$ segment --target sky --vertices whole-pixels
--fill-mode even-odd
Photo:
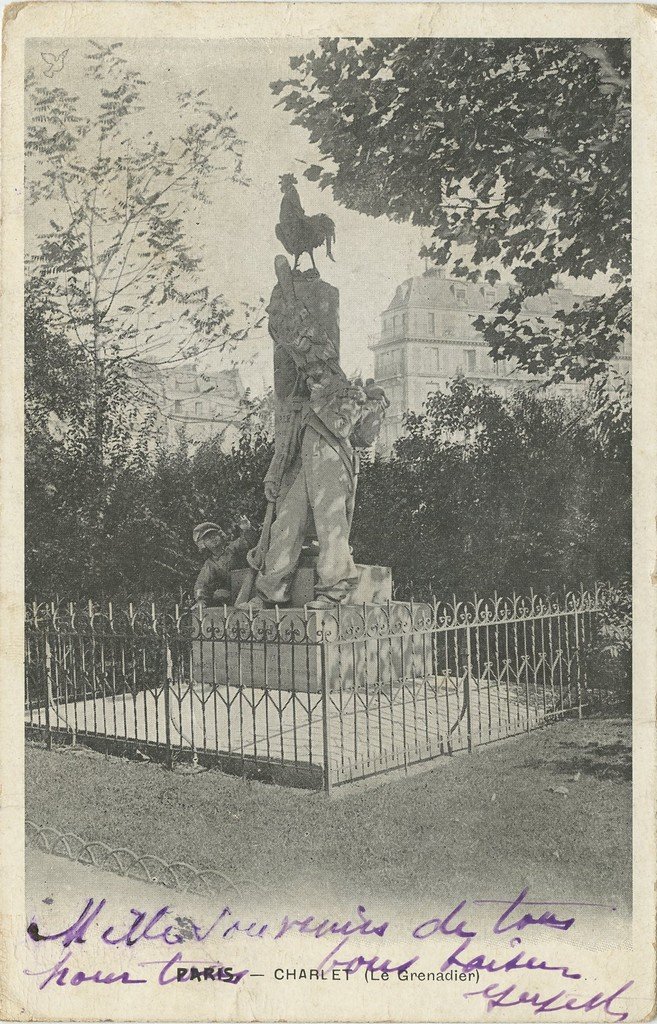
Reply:
[[[322,277],[340,290],[342,364],[347,373],[371,372],[373,361],[368,345],[379,329],[379,314],[388,305],[399,282],[424,268],[417,254],[429,235],[418,228],[348,211],[334,202],[330,193],[303,179],[304,166],[318,162],[320,154],[303,129],[291,125],[291,114],[276,106],[277,99],[268,88],[271,81],[290,76],[289,56],[311,50],[317,39],[281,39],[161,40],[145,39],[124,41],[122,54],[139,68],[149,83],[143,117],[166,138],[171,130],[171,112],[177,93],[190,89],[207,89],[207,99],[221,110],[232,106],[238,114],[235,124],[245,143],[244,173],[252,182],[247,189],[217,176],[208,185],[210,204],[188,220],[189,237],[203,257],[203,277],[212,290],[220,290],[231,304],[257,304],[261,296],[267,301],[275,281],[272,262],[282,248],[275,235],[281,196],[278,177],[287,172],[295,173],[306,213],[327,213],[336,223],[335,264],[328,261],[323,248],[314,254]],[[265,326],[240,348],[240,368],[245,384],[260,392],[272,382],[271,345]],[[82,56],[88,47],[83,39],[59,40],[48,40],[48,51],[70,50],[57,83],[83,97]],[[45,48],[35,40],[26,56],[41,75],[45,66],[39,53]],[[38,231],[43,209],[26,226],[28,236]],[[228,364],[224,361],[207,368],[220,369]],[[303,256],[301,266],[310,265]]]
[[[273,81],[290,76],[289,58],[318,46],[318,39],[279,39],[123,39],[122,55],[141,72],[147,84],[139,131],[151,129],[165,140],[177,129],[173,116],[178,92],[206,89],[206,98],[218,110],[234,109],[237,114],[236,127],[244,142],[244,173],[251,181],[247,189],[218,174],[207,183],[208,206],[181,211],[192,243],[203,260],[198,285],[207,284],[212,292],[220,291],[231,306],[266,304],[275,282],[273,260],[283,249],[275,236],[281,198],[279,179],[283,173],[295,173],[302,202],[307,214],[326,213],[336,222],[335,264],[328,260],[323,248],[314,254],[322,277],[340,290],[341,360],[347,374],[372,374],[373,356],[368,347],[379,331],[380,313],[390,302],[399,283],[425,268],[417,253],[430,239],[430,230],[352,212],[334,202],[330,193],[303,178],[304,168],[322,159],[317,147],[309,142],[305,130],[290,123],[292,115],[281,107],[269,87]],[[210,370],[227,369],[236,358],[245,384],[259,394],[272,384],[271,344],[265,324],[231,356],[212,355],[202,367]],[[84,54],[90,47],[83,39],[49,39],[47,44],[31,39],[26,46],[26,65],[35,67],[38,79],[47,67],[40,53],[46,49],[56,54],[69,50],[56,83],[85,99]],[[26,208],[26,243],[29,248],[41,228],[47,230],[52,210]],[[605,282],[599,274],[593,281],[561,281],[584,295],[605,290]],[[300,266],[304,269],[310,264],[305,255]]]

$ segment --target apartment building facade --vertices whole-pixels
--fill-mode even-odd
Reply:
[[[245,389],[238,367],[218,371],[204,370],[191,363],[182,363],[176,366],[159,366],[142,362],[138,370],[138,375],[157,411],[157,422],[161,432],[171,446],[176,446],[183,435],[194,445],[216,437],[220,437],[222,449],[228,451],[239,436],[239,428],[243,415],[240,404],[245,394]]]
[[[432,268],[423,274],[408,279],[399,285],[389,306],[382,312],[380,335],[372,345],[375,379],[385,390],[391,402],[377,448],[386,455],[402,432],[404,414],[408,411],[420,412],[429,394],[445,388],[448,379],[460,374],[477,384],[485,384],[502,395],[520,386],[537,387],[541,379],[519,369],[516,360],[493,361],[483,337],[472,325],[479,315],[489,312],[508,292],[504,285],[475,284],[447,277],[442,269]],[[546,295],[529,300],[524,307],[523,317],[529,325],[538,321],[549,323],[558,309],[568,310],[585,299],[566,288],[555,288]],[[620,371],[629,374],[631,362],[631,343],[629,337],[615,363]],[[552,392],[573,393],[580,385],[569,383],[552,387]]]

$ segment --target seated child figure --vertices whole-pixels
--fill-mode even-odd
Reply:
[[[216,524],[211,522],[201,523],[194,528],[193,539],[200,553],[208,555],[195,583],[194,594],[196,601],[201,601],[208,606],[229,604],[231,600],[230,570],[246,566],[246,552],[258,543],[259,537],[246,516],[242,516],[238,523],[240,534],[236,539],[229,541],[226,532]]]

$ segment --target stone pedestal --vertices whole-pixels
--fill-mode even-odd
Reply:
[[[237,609],[210,608],[204,610],[201,624],[202,638],[193,643],[193,674],[196,684],[312,693],[322,690],[322,671],[329,690],[360,691],[366,694],[381,691],[393,693],[401,681],[426,678],[432,674],[432,655],[430,637],[420,638],[412,626],[432,613],[429,606],[387,601],[383,604],[370,603],[342,605],[338,610],[309,610],[302,608],[268,609],[252,613]]]

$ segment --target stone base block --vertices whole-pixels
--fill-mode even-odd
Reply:
[[[203,639],[193,641],[193,677],[196,684],[314,693],[321,691],[324,672],[329,690],[374,692],[381,690],[392,693],[403,680],[427,678],[433,674],[431,634],[420,632],[420,622],[431,610],[429,606],[395,602],[383,604],[342,605],[339,610],[267,609],[252,615],[240,609],[229,609],[226,617],[220,608],[205,608],[201,628]]]
[[[360,574],[358,584],[349,596],[349,604],[383,604],[392,599],[392,576],[390,567],[369,565],[357,565]],[[317,559],[308,559],[305,565],[303,560],[292,581],[289,610],[301,608],[314,600],[317,577],[315,564]],[[236,600],[242,583],[249,570],[245,568],[231,571],[231,594],[233,602]]]
[[[316,575],[315,567],[307,566],[300,566],[297,570],[293,579],[291,589],[291,598],[290,607],[299,608],[314,600],[314,590]],[[233,602],[237,599],[243,580],[249,573],[250,569],[231,570],[231,595]]]

